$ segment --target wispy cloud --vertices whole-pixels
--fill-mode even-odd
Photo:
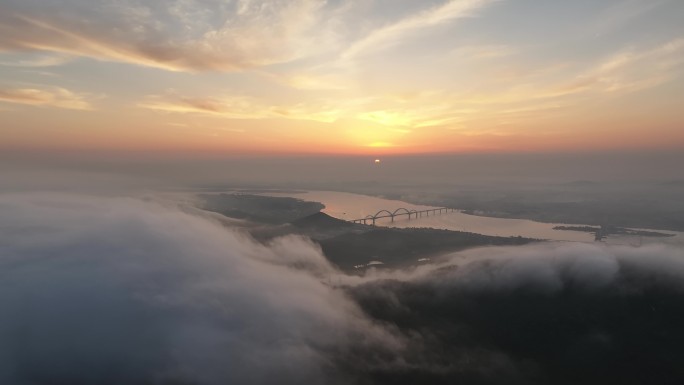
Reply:
[[[654,48],[638,50],[634,49],[626,50],[612,55],[581,73],[572,81],[555,87],[547,96],[562,96],[580,93],[593,92],[608,92],[612,93],[621,92],[632,92],[657,86],[666,82],[683,70],[684,58],[684,37],[670,41]]]
[[[511,56],[519,52],[519,48],[507,45],[469,45],[467,46],[460,47],[452,51],[451,55],[456,58],[479,59],[494,59]]]
[[[384,49],[401,43],[404,39],[408,38],[425,29],[439,26],[450,22],[454,20],[472,15],[474,11],[492,3],[497,0],[451,0],[439,6],[428,9],[415,15],[409,16],[394,23],[380,28],[373,31],[366,37],[352,44],[343,54],[343,58],[350,59],[370,51],[375,51]]]
[[[443,99],[444,95],[440,96],[431,93],[428,97],[417,99],[410,103],[402,102],[395,102],[383,109],[363,111],[355,116],[359,119],[372,122],[389,127],[394,127],[401,130],[405,133],[411,132],[414,129],[426,127],[441,126],[456,123],[462,121],[471,111],[459,109],[451,102]]]
[[[28,88],[8,87],[0,86],[0,102],[4,102],[36,106],[40,106],[79,110],[91,110],[93,108],[86,94],[78,93],[60,87],[38,88]]]
[[[138,107],[162,112],[199,114],[232,119],[279,119],[308,120],[328,123],[333,122],[343,116],[343,112],[338,108],[324,101],[314,101],[285,105],[272,104],[265,101],[250,97],[229,95],[217,97],[201,97],[183,96],[174,91],[171,91],[161,95],[151,95],[137,105]]]
[[[288,61],[330,48],[335,35],[326,29],[329,23],[323,23],[326,2],[322,0],[271,1],[265,0],[241,1],[236,4],[217,1],[183,0],[144,4],[127,0],[114,2],[95,0],[88,3],[73,1],[50,5],[37,0],[10,0],[0,6],[0,51],[49,51],[110,61],[124,62],[176,71],[200,71],[205,70],[228,71],[255,67]]]
[[[474,124],[482,131],[482,122],[504,122],[508,124],[525,121],[536,121],[566,113],[579,104],[583,104],[590,100],[633,93],[661,85],[671,80],[684,70],[684,39],[675,39],[654,47],[622,50],[589,64],[570,66],[557,66],[555,70],[536,77],[513,79],[505,84],[493,79],[491,84],[483,80],[480,88],[426,92],[407,98],[389,95],[376,96],[352,111],[357,119],[391,127],[398,127],[415,131],[424,127],[439,127],[462,130]],[[478,52],[482,51],[485,58],[490,55],[509,54],[515,51],[501,47],[483,50],[465,48],[463,55],[471,59],[481,57]]]
[[[636,0],[623,0],[608,7],[604,10],[595,14],[589,22],[577,27],[579,35],[588,35],[599,36],[629,26],[634,20],[667,3],[672,0],[652,0],[648,1]]]
[[[292,88],[302,90],[325,90],[329,91],[340,90],[346,90],[351,88],[353,84],[353,80],[340,74],[329,74],[321,75],[303,72],[288,74],[274,73],[261,71],[260,74],[269,79]]]
[[[19,59],[12,61],[7,60],[5,61],[0,61],[0,65],[14,67],[33,68],[56,67],[68,63],[73,60],[73,57],[65,55],[55,54],[41,54],[39,55],[32,55],[32,57]]]

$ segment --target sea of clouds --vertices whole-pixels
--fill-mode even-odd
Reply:
[[[209,215],[158,200],[48,193],[0,194],[0,384],[169,384],[432,383],[605,383],[616,379],[625,383],[661,383],[684,378],[681,323],[684,319],[684,250],[671,246],[617,247],[576,243],[545,243],[529,246],[472,249],[445,256],[439,263],[401,271],[370,271],[364,276],[348,276],[330,264],[314,242],[298,236],[281,237],[263,244]]]

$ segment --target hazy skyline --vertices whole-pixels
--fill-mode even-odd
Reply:
[[[280,154],[285,153],[390,154],[444,152],[567,152],[601,150],[676,150],[684,147],[684,113],[679,105],[684,95],[684,26],[681,22],[684,5],[681,1],[608,0],[604,1],[460,0],[452,1],[188,0],[164,1],[4,0],[0,5],[0,133],[3,150],[89,150]]]

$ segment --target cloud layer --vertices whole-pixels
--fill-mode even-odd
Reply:
[[[379,28],[373,31],[366,37],[356,42],[344,52],[342,56],[347,59],[351,59],[358,55],[369,52],[376,52],[385,48],[398,44],[401,40],[431,28],[446,24],[456,19],[471,16],[474,11],[485,6],[495,0],[452,0],[425,10],[413,16],[407,17],[387,26]]]
[[[657,245],[638,248],[619,248],[586,244],[554,243],[533,246],[468,250],[444,257],[441,262],[412,270],[372,272],[363,277],[342,275],[329,264],[317,246],[301,237],[283,237],[262,245],[198,212],[145,200],[50,194],[0,195],[0,201],[0,377],[1,383],[138,384],[313,383],[346,384],[463,383],[498,384],[561,383],[678,383],[684,376],[680,369],[684,294],[684,253],[678,248]]]
[[[91,110],[92,106],[88,99],[88,95],[76,93],[60,87],[20,88],[22,87],[4,87],[0,86],[0,101],[18,104],[37,106],[45,106],[68,109],[79,110]]]
[[[496,384],[567,383],[601,384],[612,383],[646,384],[652,382],[675,383],[684,377],[677,363],[684,358],[678,343],[684,336],[679,326],[684,310],[684,250],[658,245],[639,248],[614,248],[585,244],[559,243],[520,247],[490,248],[467,251],[453,255],[440,267],[428,266],[411,273],[379,275],[350,290],[363,309],[377,320],[393,322],[405,336],[420,336],[404,358],[407,366],[422,369],[410,371],[413,377],[407,381],[404,373],[378,368],[377,375],[386,378],[388,383],[473,383]]]
[[[8,51],[27,50],[52,51],[104,60],[125,62],[171,70],[234,70],[288,61],[310,53],[323,45],[330,35],[312,32],[321,27],[319,15],[326,2],[315,0],[279,1],[246,1],[228,2],[212,0],[176,0],[171,2],[155,3],[127,0],[113,2],[100,0],[86,3],[76,0],[62,0],[49,3],[35,0],[23,1],[11,0],[0,5],[0,50]]]
[[[96,383],[105,384],[178,383],[203,384],[246,383],[319,383],[336,378],[336,369],[329,358],[365,344],[393,346],[397,341],[365,319],[352,302],[311,274],[289,268],[298,264],[320,276],[332,270],[315,246],[296,237],[277,240],[269,247],[260,246],[241,235],[208,220],[138,200],[34,195],[0,197],[0,211],[4,213],[0,241],[0,301],[3,305],[0,314],[0,382],[16,384],[41,383]]]

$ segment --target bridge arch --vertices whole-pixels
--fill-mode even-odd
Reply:
[[[397,216],[400,211],[404,211],[408,216],[409,220],[411,219],[412,212],[409,210],[405,208],[401,207],[402,208],[397,208],[392,214],[394,215],[392,216]]]
[[[390,217],[392,222],[394,221],[394,217],[395,215],[391,212],[387,210],[379,210],[373,217],[373,225],[375,225],[375,221],[380,218],[389,217]],[[382,216],[380,215],[384,213],[388,214],[386,216]]]
[[[454,212],[454,208],[440,207],[422,210],[410,209],[399,207],[392,212],[384,209],[379,211],[373,215],[368,215],[360,219],[350,220],[350,222],[367,224],[370,220],[375,227],[377,219],[386,218],[391,218],[392,222],[394,222],[394,217],[402,215],[407,215],[410,221],[412,214],[417,218],[420,216],[421,218],[424,214],[429,217],[431,213],[434,215],[448,213],[449,211]]]
[[[393,217],[394,215],[393,213],[387,210],[381,210],[374,215],[372,216],[376,219],[378,219],[380,216],[380,214],[385,213],[389,215],[387,216]]]
[[[403,210],[405,213],[410,214],[410,211],[408,209],[401,207],[402,208],[398,208],[391,214],[396,215],[397,215],[398,212]]]

